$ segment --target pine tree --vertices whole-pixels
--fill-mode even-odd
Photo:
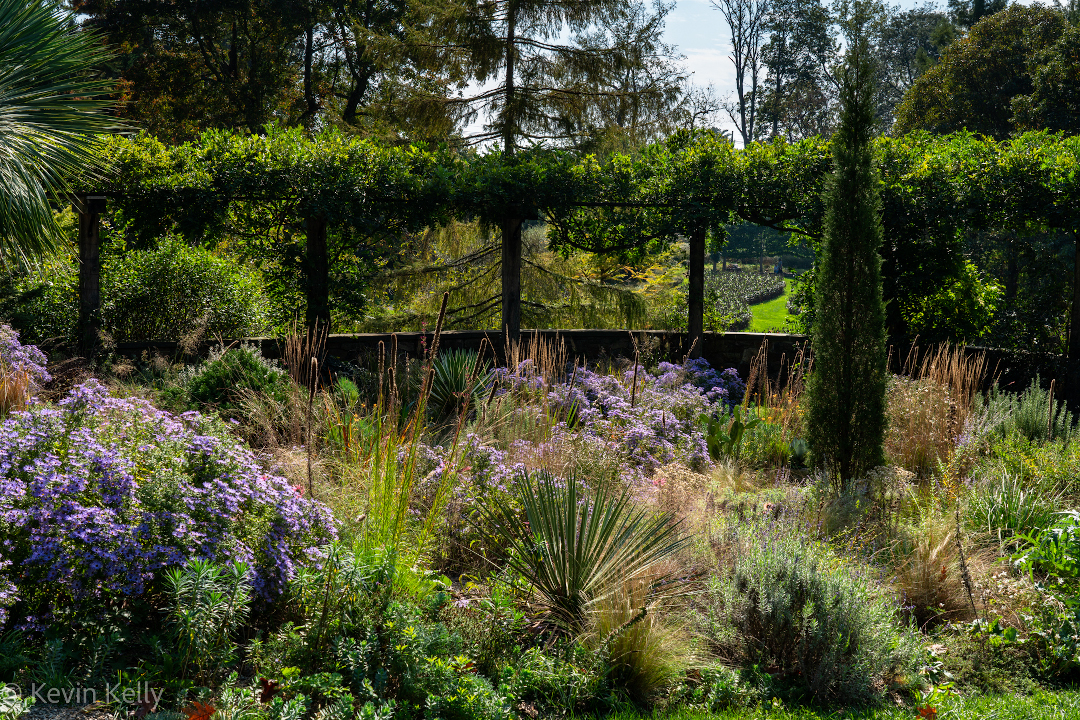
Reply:
[[[878,182],[873,166],[871,146],[874,130],[875,66],[870,52],[869,3],[857,2],[847,24],[848,53],[840,73],[841,119],[833,141],[835,171],[828,190],[824,234],[815,290],[814,371],[808,389],[807,437],[816,455],[835,470],[843,483],[883,462],[883,444],[886,425],[886,385],[885,320],[879,252],[883,239]]]

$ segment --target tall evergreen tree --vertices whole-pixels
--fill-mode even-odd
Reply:
[[[808,438],[815,453],[846,481],[883,462],[883,444],[886,425],[886,354],[885,321],[879,249],[883,240],[878,181],[873,167],[871,146],[875,123],[875,79],[878,73],[871,55],[870,18],[871,0],[855,0],[845,26],[848,43],[847,57],[840,73],[841,122],[833,140],[835,171],[828,190],[824,235],[815,290],[815,322],[813,334],[814,370],[808,389]]]

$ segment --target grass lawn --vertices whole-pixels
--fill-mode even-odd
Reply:
[[[747,331],[752,332],[769,332],[782,330],[786,320],[789,316],[787,310],[788,293],[791,289],[792,280],[788,277],[785,281],[785,293],[775,299],[751,306],[753,316]]]
[[[1080,692],[1072,691],[1040,692],[1029,696],[1003,695],[959,698],[954,696],[937,708],[936,720],[1072,720],[1080,717]],[[633,712],[617,712],[607,716],[603,720],[711,720],[912,720],[920,716],[912,709],[886,708],[871,710],[815,710],[803,707],[795,708],[761,706],[757,709],[741,708],[711,713],[686,709],[673,712],[644,715]]]

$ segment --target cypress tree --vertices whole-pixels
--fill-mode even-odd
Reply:
[[[814,369],[808,388],[807,438],[816,456],[838,474],[842,483],[883,462],[883,447],[886,424],[886,337],[879,248],[883,240],[878,181],[873,165],[871,145],[874,133],[875,66],[870,51],[867,12],[863,3],[856,3],[848,27],[848,51],[840,76],[841,120],[833,141],[834,173],[828,186],[824,233],[815,286],[815,322],[812,336]]]

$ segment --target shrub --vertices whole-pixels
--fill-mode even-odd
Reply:
[[[602,686],[597,675],[589,672],[580,658],[567,659],[555,654],[548,654],[539,648],[530,648],[524,652],[509,674],[505,684],[511,696],[522,706],[530,708],[541,717],[569,717],[588,710],[602,692]]]
[[[256,347],[241,346],[230,349],[224,349],[212,354],[206,361],[182,372],[176,385],[165,390],[162,394],[162,402],[176,410],[218,410],[228,416],[236,414],[245,390],[268,396],[280,404],[287,404],[296,396],[288,373],[275,363],[264,359]]]
[[[1054,522],[1062,499],[1062,493],[1043,477],[1035,477],[1026,483],[1022,474],[1012,474],[1002,467],[999,474],[988,474],[978,479],[972,484],[967,510],[970,523],[976,529],[987,533],[1001,542],[1042,530]]]
[[[205,249],[192,247],[177,238],[165,238],[152,250],[139,250],[105,258],[102,274],[102,327],[117,342],[180,338],[198,329],[213,336],[238,337],[260,334],[267,328],[268,307],[258,277],[233,259],[218,256]]]
[[[1069,411],[1064,408],[1064,402],[1053,400],[1049,390],[1042,390],[1040,378],[1037,374],[1030,386],[1018,396],[1011,398],[1011,427],[1030,441],[1044,441],[1054,439],[1068,441],[1074,433],[1076,428],[1076,420]]]
[[[475,409],[482,400],[491,380],[491,373],[487,362],[480,363],[478,353],[457,349],[440,352],[434,362],[434,375],[431,386],[428,407],[434,417],[438,420],[455,417],[468,401],[470,408]]]
[[[623,372],[621,377],[602,374],[585,369],[575,371],[572,381],[554,386],[546,399],[563,420],[563,428],[599,442],[613,444],[628,465],[649,472],[674,461],[680,461],[690,467],[701,468],[708,458],[708,450],[699,420],[700,416],[723,413],[742,400],[745,384],[731,368],[718,372],[701,358],[679,365],[661,362],[655,375],[639,367],[636,374],[632,368]]]
[[[261,472],[252,453],[231,436],[223,422],[191,412],[177,418],[138,399],[111,399],[99,383],[91,381],[75,388],[58,406],[32,405],[27,411],[11,414],[0,430],[0,590],[9,606],[14,599],[17,624],[33,628],[89,617],[143,595],[159,572],[196,556],[219,563],[241,561],[251,566],[253,590],[263,599],[276,598],[295,571],[333,532],[329,511],[280,478]]]
[[[807,537],[804,529],[782,519],[769,522],[761,518],[727,528],[725,539],[734,562],[730,574],[715,575],[709,582],[702,621],[703,631],[718,648],[741,659],[745,665],[774,669],[774,679],[815,702],[864,702],[872,698],[883,684],[899,678],[913,684],[922,649],[914,629],[897,626],[897,603],[865,570],[841,559],[826,546]]]

